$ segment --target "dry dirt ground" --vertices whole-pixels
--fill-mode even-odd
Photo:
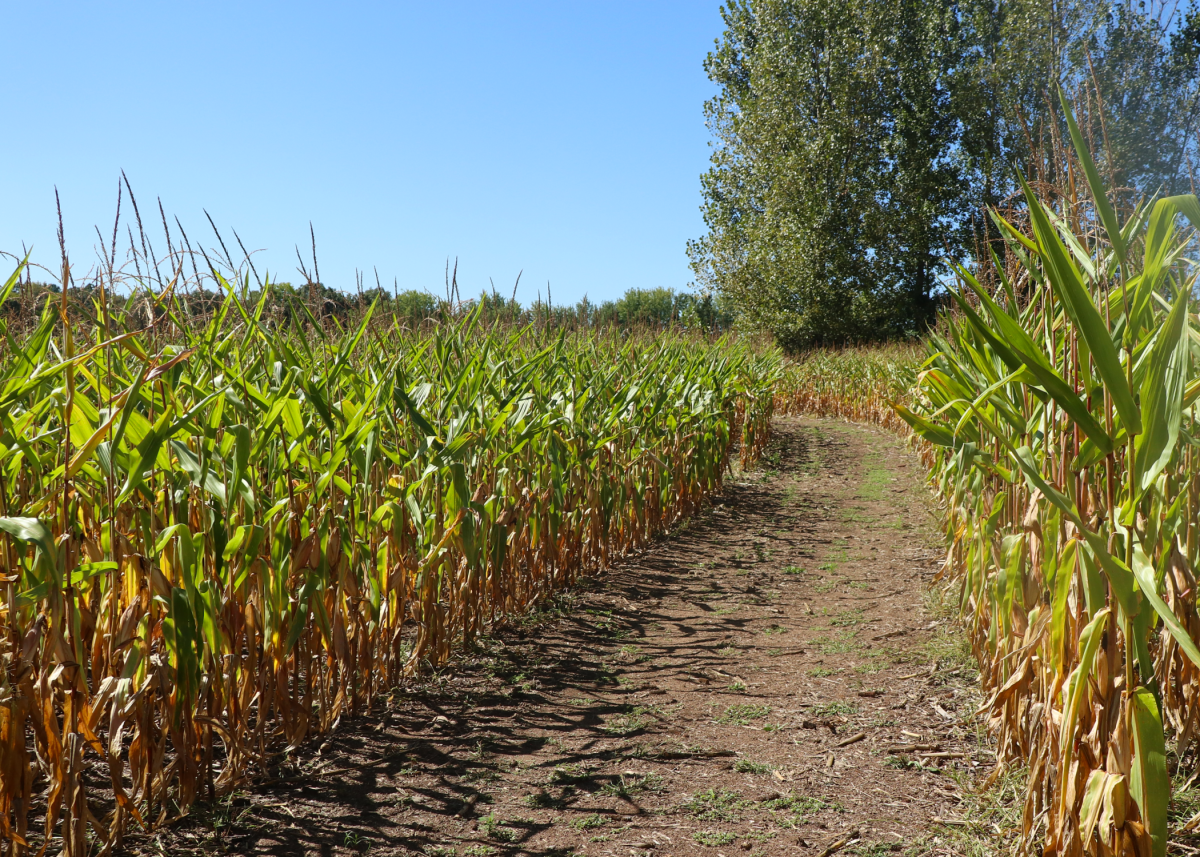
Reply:
[[[918,462],[893,437],[833,420],[782,419],[760,469],[731,479],[718,505],[639,555],[579,587],[535,617],[501,632],[428,683],[399,689],[374,713],[303,749],[256,787],[193,814],[162,833],[128,842],[139,853],[291,855],[690,855],[955,854],[991,852],[1001,830],[979,815],[971,790],[991,770],[991,756],[975,725],[975,676],[949,617],[930,608],[929,582],[943,552]]]

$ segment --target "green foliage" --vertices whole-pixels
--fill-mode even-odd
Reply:
[[[859,0],[834,4],[811,0],[738,0],[724,7],[726,33],[705,67],[722,92],[705,106],[716,141],[711,168],[703,179],[708,235],[688,247],[698,282],[727,296],[742,321],[770,330],[788,347],[883,338],[917,332],[934,311],[933,297],[947,245],[964,247],[962,175],[954,154],[958,140],[946,79],[958,60],[950,13],[940,5]]]
[[[737,837],[734,833],[727,831],[707,830],[693,832],[693,837],[694,841],[701,845],[712,847],[722,846],[727,845],[735,841]]]
[[[1018,189],[1014,163],[1033,178],[1045,179],[1064,166],[1055,142],[1066,137],[1054,90],[1058,85],[1078,96],[1080,126],[1111,186],[1131,188],[1136,193],[1178,193],[1189,189],[1188,155],[1195,159],[1200,66],[1200,16],[1194,1],[1184,10],[1174,3],[1129,3],[1116,0],[973,0],[962,5],[961,39],[970,49],[956,85],[956,113],[964,122],[964,146],[973,153],[978,202],[993,206]]]
[[[488,837],[499,841],[514,842],[519,838],[519,831],[511,827],[506,826],[504,821],[499,818],[492,812],[479,819],[478,825],[480,830]]]
[[[570,822],[570,826],[578,830],[584,830],[593,829],[605,826],[608,822],[608,818],[595,813],[574,819]]]
[[[268,288],[251,304],[245,278],[205,317],[189,318],[186,290],[151,292],[144,282],[88,309],[84,300],[47,290],[29,330],[0,319],[0,571],[8,582],[0,609],[0,715],[12,714],[5,751],[25,767],[27,735],[48,762],[36,783],[62,789],[70,781],[70,753],[52,752],[45,736],[58,735],[65,746],[106,747],[115,787],[104,798],[153,819],[185,810],[200,796],[205,777],[218,795],[277,748],[301,743],[353,712],[367,709],[404,678],[444,664],[496,623],[527,615],[560,589],[674,526],[720,488],[738,442],[748,465],[766,442],[781,354],[734,340],[676,332],[641,333],[487,321],[484,306],[414,325],[402,316],[366,310],[353,327],[307,303],[306,289]],[[65,664],[88,664],[66,694],[3,708],[64,675]],[[33,807],[32,777],[0,777],[0,807]],[[609,725],[619,735],[649,726],[659,714],[653,708],[633,708]],[[652,774],[613,785],[621,794],[659,789],[662,778]],[[88,848],[82,826],[61,822],[59,831],[79,854]],[[491,815],[480,822],[499,840],[520,833]],[[0,304],[13,296],[20,270],[0,285]],[[131,811],[105,830],[114,837],[137,815]],[[84,705],[107,713],[77,727]],[[170,734],[156,755],[137,751]],[[226,749],[198,767],[217,741]],[[293,315],[268,319],[273,305]]]
[[[789,792],[788,794],[766,801],[763,805],[772,815],[778,825],[788,828],[793,828],[803,823],[810,817],[826,807],[825,802],[817,798]]]
[[[1130,213],[1120,212],[1087,148],[1083,131],[1069,121],[1081,180],[1075,193],[1041,196],[1024,186],[1029,220],[1020,225],[996,216],[1008,237],[1009,265],[994,273],[1004,288],[991,296],[971,272],[961,269],[963,291],[953,292],[958,309],[932,338],[912,406],[896,409],[924,442],[933,482],[945,500],[953,544],[944,573],[958,584],[954,593],[969,627],[979,630],[970,642],[982,665],[1005,664],[1001,670],[983,669],[986,714],[1002,746],[1023,748],[1000,762],[1041,758],[1062,774],[1040,785],[1033,777],[1025,799],[1024,836],[1081,843],[1081,854],[1109,854],[1127,848],[1159,857],[1168,851],[1170,784],[1165,737],[1197,715],[1196,701],[1180,692],[1200,666],[1193,570],[1200,564],[1195,403],[1200,394],[1195,321],[1189,310],[1197,283],[1196,243],[1200,204],[1193,193],[1149,200]],[[1010,286],[1013,282],[1031,284],[1023,302]],[[1032,825],[1035,808],[1045,820]],[[1119,822],[1136,816],[1136,828]]]
[[[811,712],[814,717],[827,717],[851,715],[858,711],[858,705],[854,703],[839,700],[828,703],[823,703],[815,705],[811,708]]]
[[[633,708],[629,711],[615,716],[603,725],[603,729],[610,734],[623,736],[636,733],[645,729],[654,723],[656,719],[656,711],[652,708],[639,706]]]
[[[373,305],[376,318],[393,318],[410,328],[430,327],[478,309],[482,321],[571,329],[675,330],[719,334],[732,328],[733,316],[722,296],[711,293],[676,292],[670,288],[628,289],[620,299],[596,304],[585,297],[573,306],[553,305],[539,298],[527,306],[492,291],[484,291],[475,299],[457,301],[414,289],[389,291],[380,287],[349,293],[318,283],[296,286],[289,282],[271,282],[268,288],[252,288],[248,280],[237,294],[243,304],[253,309],[262,306],[261,321],[269,327],[311,326],[314,321],[331,330],[345,329],[358,322]],[[114,293],[111,287],[103,292],[97,280],[67,289],[68,312],[73,321],[85,326],[95,320],[101,301],[114,315],[127,315],[145,326],[156,319],[156,298],[144,288]],[[47,297],[62,295],[59,283],[18,282],[0,306],[0,316],[14,332],[35,328]],[[198,321],[220,314],[228,296],[208,283],[180,291],[171,310],[179,320]]]
[[[683,808],[690,811],[698,820],[724,822],[737,822],[740,817],[740,811],[752,805],[752,802],[741,797],[737,792],[719,787],[698,792],[683,804]]]
[[[732,317],[719,298],[710,293],[701,294],[677,293],[667,288],[629,289],[619,300],[590,305],[585,297],[578,306],[578,312],[594,326],[641,327],[664,327],[673,325],[686,328],[706,330],[727,330],[732,322]]]
[[[430,293],[414,290],[407,290],[396,293],[390,309],[397,315],[414,319],[422,319],[435,315],[439,303]]]
[[[767,716],[770,712],[770,706],[745,703],[739,703],[730,706],[716,719],[717,723],[725,725],[735,725],[744,726],[752,724],[755,720],[759,720]]]
[[[1066,127],[1051,89],[1060,83],[1087,107],[1079,122],[1111,184],[1129,188],[1126,198],[1164,188],[1170,193],[1185,190],[1200,141],[1200,16],[1195,3],[1172,25],[1170,3],[1152,9],[1109,0],[933,0],[846,0],[733,0],[722,9],[726,30],[705,65],[720,92],[704,106],[714,145],[710,169],[701,180],[708,233],[688,246],[698,284],[724,297],[740,323],[769,331],[788,349],[903,337],[926,330],[951,274],[945,263],[967,260],[997,234],[984,210],[1016,195],[1015,162],[1037,180],[1067,184]]]

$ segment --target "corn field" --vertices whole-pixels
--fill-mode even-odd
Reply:
[[[813,350],[797,360],[786,363],[775,386],[775,414],[803,414],[873,424],[892,431],[907,433],[909,428],[893,407],[893,403],[907,403],[915,386],[924,348],[918,345],[897,344],[882,346]]]
[[[1078,189],[1050,206],[1026,185],[1027,223],[994,218],[1005,239],[1002,256],[993,255],[997,287],[990,291],[964,269],[954,311],[931,338],[911,407],[896,408],[924,442],[921,452],[948,507],[950,547],[945,574],[961,587],[961,609],[982,670],[987,721],[997,737],[1000,762],[1029,766],[1023,836],[1053,855],[1164,855],[1167,847],[1172,772],[1193,757],[1200,728],[1200,639],[1196,571],[1200,556],[1200,438],[1194,405],[1200,396],[1200,325],[1189,307],[1197,276],[1195,227],[1200,226],[1200,207],[1194,194],[1147,201],[1119,215],[1072,119]]]
[[[108,853],[131,825],[149,828],[230,790],[289,748],[366,708],[405,677],[446,663],[453,650],[622,554],[638,549],[718,491],[735,450],[748,466],[768,439],[779,356],[731,341],[568,333],[485,324],[477,312],[417,333],[370,314],[346,331],[315,323],[272,328],[229,285],[208,323],[185,322],[170,288],[158,294],[148,328],[97,300],[87,325],[68,313],[66,298],[48,300],[37,324],[0,352],[0,629],[0,854]],[[0,292],[2,306],[21,273],[19,269]]]
[[[871,423],[911,435],[947,512],[948,555],[941,578],[954,589],[978,661],[1000,764],[1027,768],[1023,842],[1050,855],[1165,855],[1173,774],[1195,768],[1200,724],[1200,626],[1195,568],[1200,561],[1200,319],[1192,312],[1200,207],[1194,195],[1149,200],[1118,212],[1072,120],[1075,182],[1051,203],[1026,185],[1024,219],[993,217],[1004,244],[976,273],[960,268],[952,306],[923,345],[814,352],[792,362],[755,342],[663,332],[651,337],[497,322],[478,310],[410,329],[399,319],[366,315],[344,328],[301,311],[268,319],[269,285],[254,304],[228,282],[206,321],[197,322],[170,286],[113,310],[101,291],[85,317],[62,296],[47,301],[32,324],[4,327],[0,380],[0,855],[109,853],[130,827],[152,828],[235,788],[287,751],[370,706],[406,678],[440,666],[478,637],[668,529],[720,489],[734,453],[749,467],[769,440],[772,414],[804,413]],[[20,268],[0,290],[1,307],[18,282]]]

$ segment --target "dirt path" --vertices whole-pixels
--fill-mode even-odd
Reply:
[[[344,727],[318,748],[303,748],[276,781],[202,812],[137,849],[178,853],[441,855],[819,854],[849,836],[840,853],[957,853],[954,822],[963,818],[961,789],[991,763],[975,736],[973,676],[952,631],[926,610],[927,585],[942,553],[916,463],[892,437],[834,421],[782,420],[762,469],[730,483],[722,504],[640,556],[582,587],[524,628],[511,629],[431,684],[393,697],[390,710]]]

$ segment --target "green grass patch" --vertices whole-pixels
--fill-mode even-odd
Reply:
[[[881,663],[877,661],[868,661],[855,665],[853,669],[855,673],[868,675],[877,673],[886,668],[886,664]]]
[[[856,609],[850,609],[839,612],[835,618],[830,623],[830,627],[852,627],[861,623],[863,619],[863,614],[862,610]]]
[[[858,704],[846,701],[839,700],[837,701],[815,705],[811,710],[813,715],[819,717],[844,716],[850,715],[856,713],[859,709]]]
[[[864,462],[866,471],[859,485],[858,496],[864,500],[875,501],[882,499],[885,491],[893,481],[890,471],[881,466],[881,457],[877,454],[872,454],[867,456]]]
[[[856,644],[850,639],[843,635],[833,639],[821,637],[815,638],[809,642],[819,653],[828,655],[833,654],[846,654],[855,650]]]
[[[682,809],[690,812],[693,816],[702,821],[735,822],[740,819],[740,811],[754,804],[746,800],[737,792],[722,788],[717,788],[698,792],[682,805]]]
[[[934,826],[908,844],[902,853],[907,857],[922,857],[937,849],[965,857],[993,857],[997,855],[1017,853],[1014,846],[1020,836],[1028,771],[1014,766],[1001,775],[992,787],[981,791],[971,787],[971,782],[958,772],[947,772],[953,778],[961,778],[962,801],[957,808],[956,816],[965,821],[964,825]]]
[[[656,722],[658,713],[656,707],[633,707],[630,711],[615,716],[605,723],[602,728],[609,734],[621,736],[630,735],[648,728]]]
[[[794,828],[803,823],[818,812],[829,805],[817,798],[792,793],[762,803],[762,807],[770,812],[775,822],[783,827]]]
[[[730,706],[717,718],[715,722],[722,725],[729,725],[746,726],[750,725],[755,721],[766,717],[770,712],[770,707],[766,705],[739,703]]]
[[[592,783],[594,776],[590,770],[579,764],[569,763],[554,767],[546,781],[552,785],[578,785]]]
[[[480,830],[489,838],[505,842],[514,842],[520,837],[520,832],[513,828],[505,826],[504,822],[492,812],[479,819],[478,825]]]
[[[756,774],[760,775],[769,773],[774,769],[771,765],[754,761],[746,758],[738,758],[734,764],[734,770],[739,773]]]
[[[693,838],[698,844],[710,847],[714,847],[727,845],[733,842],[737,838],[735,834],[727,831],[705,830],[693,833]]]

